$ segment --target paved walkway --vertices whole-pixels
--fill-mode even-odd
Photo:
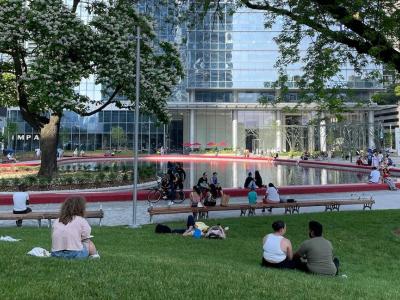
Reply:
[[[366,197],[373,196],[376,202],[373,207],[373,210],[380,209],[400,209],[400,191],[374,191],[376,192],[353,193],[321,194],[305,195],[292,195],[296,200],[307,199],[333,199]],[[122,202],[88,203],[87,210],[92,210],[102,208],[105,214],[103,221],[103,225],[107,226],[128,225],[132,222],[132,202],[121,201]],[[138,204],[137,223],[142,224],[149,224],[149,216],[147,212],[148,205],[148,201],[140,201]],[[184,222],[187,216],[186,214],[178,214],[176,215],[154,216],[152,222],[157,223],[175,221],[180,221]],[[240,211],[230,211],[228,212],[210,212],[210,218],[216,218],[239,217]],[[34,211],[49,210],[59,210],[61,204],[42,204],[31,206]],[[322,207],[312,207],[308,208],[301,208],[300,213],[322,212],[325,209]],[[341,206],[341,210],[362,210],[362,205]],[[15,221],[0,221],[0,227],[15,226]],[[233,198],[230,203],[247,203],[247,198]],[[271,215],[282,215],[285,211],[282,209],[274,209]],[[24,226],[37,226],[37,221],[24,221]],[[12,211],[12,206],[1,206],[0,211]],[[98,225],[98,220],[92,219],[88,221],[94,225]],[[161,203],[161,201],[156,206],[165,206],[167,202]],[[185,203],[179,205],[188,205],[188,199]],[[45,221],[42,225],[46,225]],[[270,216],[270,213],[265,214]]]

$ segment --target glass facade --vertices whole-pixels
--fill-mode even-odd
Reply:
[[[221,2],[222,18],[216,20],[214,15],[209,13],[202,19],[195,20],[195,27],[173,24],[167,21],[172,15],[176,17],[182,12],[173,10],[174,6],[167,3],[163,5],[157,4],[153,0],[139,1],[139,10],[154,17],[155,31],[159,39],[176,43],[180,52],[186,75],[169,101],[171,118],[170,124],[163,126],[150,116],[141,116],[139,132],[139,149],[143,152],[152,153],[163,145],[175,150],[181,150],[184,143],[200,143],[202,148],[206,148],[209,142],[224,142],[227,148],[258,150],[288,149],[287,136],[294,135],[292,131],[282,131],[281,135],[277,135],[277,126],[305,126],[314,114],[310,111],[288,112],[284,106],[294,104],[299,101],[299,93],[296,83],[302,72],[300,62],[287,67],[289,92],[285,96],[285,102],[279,107],[270,108],[259,106],[259,99],[273,102],[279,93],[273,89],[273,83],[279,78],[274,65],[279,54],[278,48],[273,39],[280,33],[281,25],[279,18],[271,29],[264,29],[265,16],[263,12],[241,8],[231,15],[231,1]],[[60,147],[71,149],[78,147],[87,150],[133,147],[134,117],[131,111],[119,110],[113,106],[91,117],[82,117],[67,111],[62,120],[60,132]],[[350,101],[354,102],[359,99],[369,101],[371,94],[381,87],[378,82],[365,79],[348,66],[343,66],[338,81],[344,81],[345,85],[353,91]],[[81,81],[76,91],[98,101],[103,99],[105,93],[100,85],[96,85],[93,76]],[[17,110],[9,110],[8,115],[9,121],[18,123],[18,134],[35,134],[31,127],[24,122]],[[18,141],[17,148],[22,149],[35,149],[40,141],[34,141]],[[90,19],[87,13],[80,4],[78,14],[85,20]],[[365,121],[367,118],[363,112],[355,113],[357,120]],[[306,51],[308,43],[304,41],[301,45],[301,51]],[[301,141],[302,145],[313,145],[308,141]],[[72,0],[65,1],[71,6]]]

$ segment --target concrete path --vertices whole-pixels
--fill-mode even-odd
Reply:
[[[380,209],[400,209],[400,191],[373,191],[375,192],[353,193],[321,194],[305,195],[292,195],[296,200],[309,199],[331,199],[367,197],[372,196],[376,202],[373,207],[373,210]],[[88,203],[87,210],[95,210],[101,207],[104,211],[105,216],[103,220],[103,225],[107,226],[128,225],[132,222],[132,202],[121,201],[119,202]],[[149,216],[147,212],[148,206],[147,200],[138,202],[137,222],[140,224],[149,224]],[[173,221],[180,221],[184,222],[187,218],[187,214],[178,214],[176,215],[153,216],[153,223],[161,223]],[[239,217],[240,211],[230,211],[228,212],[210,212],[209,217],[213,219],[216,218]],[[60,204],[43,204],[39,205],[31,205],[33,211],[56,210],[60,210]],[[299,213],[324,212],[324,207],[311,207],[309,208],[301,208]],[[351,205],[341,207],[341,210],[362,210],[362,205]],[[15,226],[15,221],[0,221],[0,227]],[[247,198],[233,198],[230,203],[247,203]],[[8,212],[12,211],[12,206],[0,206],[0,212]],[[37,226],[37,221],[24,221],[23,226]],[[272,215],[282,215],[285,211],[282,209],[273,209]],[[88,221],[93,225],[98,225],[98,220],[92,219]],[[156,206],[166,206],[167,202],[160,201]],[[178,205],[188,205],[188,199],[184,203]],[[46,227],[46,221],[42,224]],[[264,215],[270,215],[269,212]]]

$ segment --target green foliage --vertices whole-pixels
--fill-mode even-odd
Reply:
[[[290,215],[279,216],[287,225],[287,236],[291,241],[294,249],[298,248],[301,242],[308,238],[308,221],[317,220],[323,224],[325,237],[332,242],[334,253],[341,260],[340,276],[332,277],[307,274],[297,271],[269,269],[260,267],[262,237],[271,232],[270,224],[276,220],[276,216],[222,219],[210,219],[205,222],[209,225],[220,223],[230,227],[226,240],[195,239],[175,234],[154,235],[155,225],[147,225],[135,230],[125,227],[93,227],[94,242],[101,255],[101,260],[67,261],[53,258],[41,259],[26,255],[27,251],[38,245],[47,249],[51,248],[51,228],[19,227],[0,228],[0,235],[9,235],[22,240],[17,243],[0,243],[0,255],[8,258],[0,260],[2,299],[34,298],[91,299],[278,299],[397,299],[400,274],[397,255],[400,238],[392,233],[398,226],[399,210],[368,211]],[[180,222],[169,224],[172,228],[181,228],[186,225],[182,217]],[[24,274],[41,274],[36,280],[25,280]]]
[[[400,100],[400,86],[396,85],[397,84],[393,84],[388,87],[387,88],[385,92],[381,92],[376,94],[372,96],[373,101],[377,103],[378,104],[384,105],[397,104]]]
[[[125,146],[126,144],[126,135],[122,127],[112,127],[111,132],[111,142],[112,146],[117,146],[118,148],[121,146]]]
[[[17,97],[16,90],[15,75],[11,73],[2,73],[2,62],[0,62],[0,106],[3,107],[8,107],[17,106]]]

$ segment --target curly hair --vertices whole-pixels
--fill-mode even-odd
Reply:
[[[59,222],[63,223],[65,225],[72,221],[75,216],[79,216],[84,217],[86,205],[86,201],[84,197],[80,196],[72,196],[68,198],[67,198],[62,205],[60,213]]]

